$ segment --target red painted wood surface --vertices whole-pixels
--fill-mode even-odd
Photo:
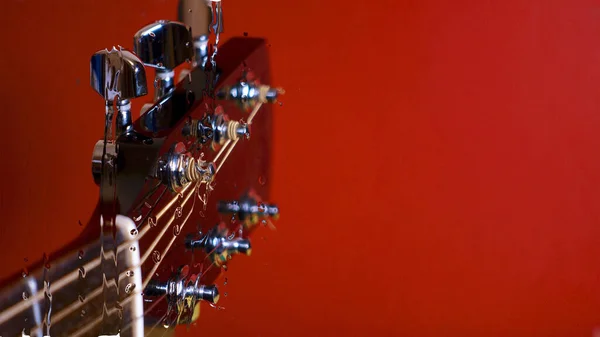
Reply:
[[[223,5],[226,15],[226,34],[269,37],[273,84],[287,88],[283,106],[274,108],[273,200],[278,201],[283,213],[276,232],[261,231],[266,240],[255,240],[253,254],[229,270],[225,311],[204,310],[199,325],[180,329],[177,335],[270,336],[591,336],[600,322],[600,155],[600,99],[600,5],[592,1],[361,1],[306,1],[300,2],[227,0]],[[2,3],[0,13],[6,28],[0,62],[4,119],[0,127],[2,166],[0,245],[3,275],[23,267],[23,258],[36,259],[79,234],[78,219],[88,219],[98,196],[89,173],[92,146],[101,134],[102,103],[88,85],[88,56],[98,49],[115,44],[129,45],[134,31],[152,20],[176,17],[174,1],[72,1],[54,2],[9,0]]]

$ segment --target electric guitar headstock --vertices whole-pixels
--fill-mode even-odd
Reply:
[[[23,271],[4,285],[0,315],[0,336],[98,336],[103,335],[146,336],[198,320],[201,305],[218,307],[221,294],[215,281],[238,255],[249,255],[251,251],[251,235],[257,227],[270,224],[279,214],[279,207],[269,202],[270,149],[272,125],[271,106],[284,91],[271,87],[266,43],[262,38],[234,37],[221,45],[218,39],[223,27],[221,1],[189,0],[180,4],[178,21],[156,21],[142,28],[134,35],[132,48],[115,47],[98,51],[90,58],[90,84],[99,95],[98,114],[103,100],[105,114],[104,137],[95,144],[92,159],[92,175],[100,190],[98,205],[81,238],[55,254]],[[148,96],[149,85],[155,87],[152,102],[143,105],[141,112],[133,111],[131,102]],[[149,78],[150,68],[154,69],[155,79]]]

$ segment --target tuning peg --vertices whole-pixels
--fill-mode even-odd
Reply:
[[[134,36],[134,50],[146,66],[156,68],[155,91],[155,101],[169,93],[174,89],[174,69],[178,66],[185,62],[191,62],[194,57],[194,49],[191,28],[179,22],[163,20],[161,20],[140,29]]]
[[[275,103],[280,95],[286,92],[280,88],[273,88],[267,85],[263,85],[242,80],[231,86],[226,86],[217,92],[217,97],[218,99],[235,101],[244,108],[248,108],[258,103]]]
[[[213,232],[195,241],[192,237],[187,237],[185,244],[187,249],[203,249],[208,254],[210,254],[214,262],[218,266],[227,261],[229,256],[237,254],[251,255],[251,242],[247,239],[241,238],[229,239],[224,235],[219,235],[215,230]]]
[[[217,205],[218,212],[225,214],[237,214],[239,219],[242,221],[248,221],[252,224],[257,223],[259,218],[270,217],[277,218],[279,215],[279,210],[277,206],[272,204],[266,204],[258,202],[253,198],[249,196],[247,196],[238,201],[219,201]]]
[[[130,130],[132,124],[130,99],[139,97],[147,94],[146,74],[142,61],[133,53],[123,48],[117,49],[113,47],[110,51],[106,49],[98,51],[91,57],[90,64],[90,83],[93,89],[101,96],[105,99],[106,107],[106,113],[111,116],[114,112],[113,104],[116,102],[118,112],[117,119],[117,133],[125,132]]]
[[[211,115],[207,115],[202,119],[193,119],[182,128],[182,132],[183,136],[189,136],[195,138],[199,143],[203,144],[209,141],[212,141],[212,145],[221,144],[228,140],[235,140],[245,136],[249,137],[249,128],[247,124],[229,119],[227,115],[219,111],[223,110],[218,107],[216,113]]]
[[[216,168],[214,163],[205,161],[192,157],[187,150],[184,144],[180,142],[175,144],[167,154],[163,158],[159,160],[155,170],[154,176],[162,181],[174,191],[178,191],[183,187],[190,183],[203,181],[207,183],[211,182],[216,172]]]
[[[206,285],[190,284],[186,285],[183,280],[170,280],[163,283],[153,280],[151,280],[146,287],[144,291],[144,296],[161,296],[165,295],[168,301],[174,303],[178,303],[183,300],[190,300],[193,304],[198,300],[203,300],[215,304],[218,302],[220,297],[218,289],[215,285]]]
[[[178,20],[190,27],[191,27],[195,52],[195,65],[204,65],[206,62],[208,54],[208,40],[209,31],[212,20],[212,7],[209,1],[205,0],[179,0],[178,16]]]

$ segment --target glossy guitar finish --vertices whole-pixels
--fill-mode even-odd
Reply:
[[[236,100],[233,90],[241,84],[243,88],[270,82],[267,47],[263,38],[232,38],[221,46],[215,60],[216,67],[213,71],[197,67],[172,89],[165,91],[139,119],[128,122],[124,110],[118,110],[116,146],[103,147],[104,142],[97,143],[92,166],[95,180],[102,185],[107,163],[116,167],[116,211],[120,214],[115,221],[118,234],[114,245],[103,243],[104,254],[117,253],[117,268],[110,274],[100,258],[100,220],[106,206],[101,199],[81,238],[54,254],[53,261],[42,261],[2,282],[2,297],[7,299],[0,306],[0,329],[3,337],[23,334],[59,336],[96,336],[112,328],[102,325],[108,317],[121,323],[120,336],[141,336],[142,322],[146,333],[155,333],[197,320],[200,302],[218,302],[218,289],[214,284],[222,269],[226,269],[235,253],[250,253],[249,235],[261,219],[278,215],[278,207],[261,203],[269,198],[269,167],[271,143],[271,110],[268,104],[256,104],[255,99]],[[201,140],[192,129],[215,119],[249,132],[249,137],[224,132],[231,138],[227,141]],[[173,167],[171,160],[179,155],[210,168],[207,179],[182,167]],[[185,242],[206,242],[230,243],[231,250],[205,245],[198,249]],[[262,102],[273,102],[276,96],[275,91],[260,90]],[[233,213],[217,205],[238,204],[243,207]],[[119,289],[107,290],[106,284],[116,279]],[[191,182],[173,174],[180,171],[183,176],[197,178]],[[248,109],[254,106],[261,108],[250,115]],[[218,151],[229,145],[230,152]],[[125,107],[126,103],[118,103],[118,109]],[[227,118],[217,119],[224,112]],[[220,165],[209,166],[218,160]],[[116,308],[107,303],[117,303]]]

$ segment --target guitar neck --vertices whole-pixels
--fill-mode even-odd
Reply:
[[[142,330],[141,321],[142,310],[141,295],[138,300],[127,299],[131,295],[140,293],[141,289],[126,289],[129,284],[141,284],[141,272],[139,266],[139,248],[136,241],[128,240],[133,221],[121,216],[117,217],[116,225],[118,229],[116,239],[108,238],[99,241],[99,213],[95,211],[87,230],[82,237],[58,252],[52,262],[40,261],[32,266],[29,271],[24,271],[3,283],[0,295],[3,300],[0,306],[0,330],[3,336],[20,336],[24,333],[33,336],[96,336],[104,334],[116,334],[121,326],[125,327],[120,336],[135,335],[134,331]],[[122,312],[103,313],[106,301],[124,303]]]

